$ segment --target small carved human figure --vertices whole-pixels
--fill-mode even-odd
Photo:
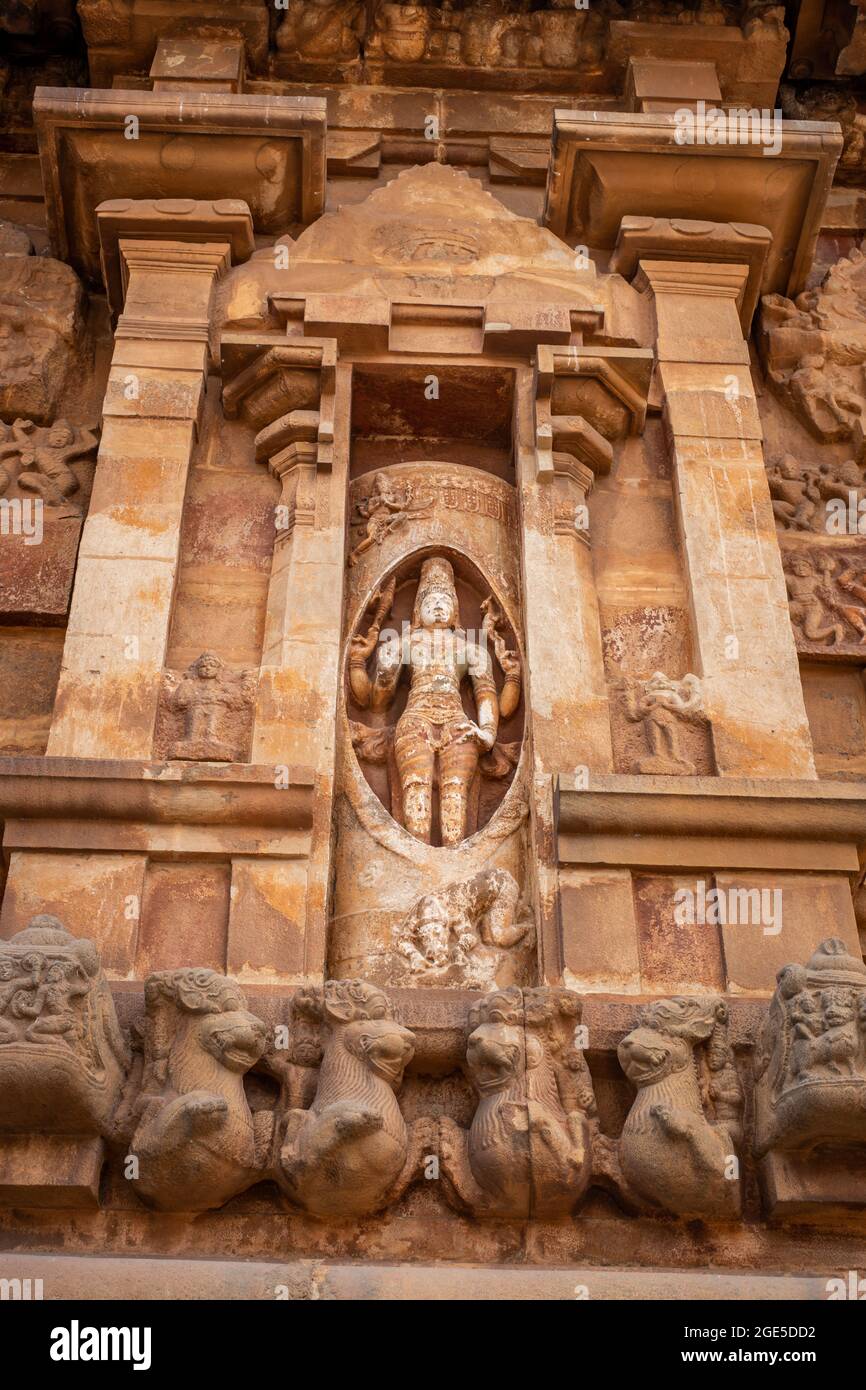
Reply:
[[[789,599],[789,609],[792,625],[799,630],[806,641],[822,643],[831,638],[829,645],[836,645],[843,640],[845,633],[844,625],[833,618],[833,598],[829,583],[834,567],[833,561],[825,557],[814,559],[805,554],[795,553],[785,559],[786,582]]]
[[[586,1063],[570,1036],[580,1018],[580,1001],[569,990],[522,990],[510,988],[487,995],[469,1010],[466,1066],[479,1100],[469,1132],[445,1116],[440,1122],[440,1152],[447,1193],[455,1205],[476,1215],[521,1219],[567,1215],[585,1193],[591,1177],[593,1136],[597,1131],[594,1095]]]
[[[245,998],[235,982],[208,969],[188,968],[151,974],[145,982],[146,1011],[144,1069],[135,1106],[136,1122],[129,1151],[138,1161],[134,1189],[145,1203],[165,1211],[196,1212],[218,1207],[268,1174],[273,1132],[273,1112],[250,1113],[242,1078],[264,1053],[269,1038],[265,1024],[247,1010]]]
[[[423,562],[417,590],[408,645],[396,635],[379,645],[379,619],[350,642],[349,678],[352,695],[359,706],[381,712],[393,702],[405,664],[410,674],[407,704],[396,725],[393,748],[402,792],[403,822],[408,832],[425,843],[432,843],[434,788],[438,779],[441,844],[453,847],[465,839],[469,790],[478,769],[479,757],[494,748],[500,720],[514,713],[520,698],[520,674],[513,672],[500,696],[496,691],[492,660],[485,643],[469,640],[461,627],[452,563],[438,555]],[[467,716],[460,689],[467,678],[471,682],[477,714],[477,723]],[[367,664],[375,650],[373,672],[368,674]]]
[[[323,988],[299,991],[294,1000],[295,1013],[322,1026],[325,1038],[316,1094],[309,1109],[290,1109],[286,1115],[277,1176],[292,1201],[312,1215],[324,1219],[339,1219],[368,1214],[396,1200],[420,1172],[421,1160],[433,1134],[423,1121],[408,1131],[396,1097],[416,1045],[412,1033],[394,1020],[385,993],[361,981],[331,980]]]
[[[638,1091],[619,1140],[622,1175],[630,1190],[650,1204],[679,1216],[697,1218],[733,1218],[739,1215],[741,1200],[739,1169],[735,1148],[741,1137],[743,1095],[727,1038],[727,1007],[720,998],[677,998],[654,1002],[641,1010],[637,1027],[618,1045],[619,1064]],[[699,1084],[698,1050],[706,1043],[703,1090]]]
[[[366,523],[366,534],[352,550],[348,559],[350,567],[355,565],[360,556],[374,546],[378,546],[396,529],[412,517],[420,515],[429,509],[429,503],[415,503],[412,484],[396,485],[382,470],[375,475],[371,491],[368,497],[357,502],[357,511],[359,518]]]
[[[69,466],[70,462],[84,456],[96,447],[97,439],[94,432],[75,428],[62,418],[47,428],[38,427],[30,420],[17,419],[0,443],[0,466],[6,458],[18,458],[20,469],[17,476],[18,487],[38,494],[47,506],[61,508],[64,516],[81,516],[80,509],[69,501],[70,496],[80,488],[79,480]],[[7,487],[10,474],[3,468]]]
[[[806,965],[787,965],[778,972],[776,988],[756,1052],[755,1065],[756,1154],[760,1157],[772,1150],[808,1155],[813,1149],[853,1144],[866,1145],[866,966],[840,939],[830,938],[820,945]]]
[[[681,721],[692,722],[703,718],[701,683],[695,675],[688,674],[678,681],[658,671],[637,686],[626,682],[624,687],[626,716],[632,721],[642,723],[650,755],[638,761],[638,771],[643,774],[680,775],[694,775],[696,765],[682,756],[680,745]]]
[[[118,1023],[95,943],[73,937],[55,916],[40,914],[10,940],[0,943],[0,1130],[109,1135],[129,1061],[129,1050]]]
[[[519,889],[512,875],[505,869],[490,869],[422,897],[395,930],[396,950],[406,961],[413,976],[421,983],[443,983],[446,978],[472,988],[491,987],[495,984],[497,970],[506,952],[533,932],[531,921],[526,915],[518,915]]]
[[[803,467],[792,455],[786,455],[768,466],[767,473],[774,515],[778,524],[784,529],[801,530],[811,530],[821,497],[816,470]]]
[[[857,635],[858,644],[866,643],[866,608],[859,603],[846,601],[845,594],[854,599],[866,600],[866,591],[850,564],[836,576],[836,558],[824,555],[811,556],[796,552],[784,560],[789,598],[789,609],[793,626],[807,642],[824,643],[831,638],[829,645],[834,646],[846,640],[846,623]]]
[[[183,736],[170,744],[167,753],[169,759],[224,761],[240,761],[244,755],[239,741],[230,742],[221,737],[221,726],[225,716],[231,712],[247,713],[252,709],[254,698],[255,672],[251,671],[233,672],[213,652],[204,652],[188,669],[184,677],[179,678],[172,672],[165,673],[166,688],[163,693],[163,704],[169,711],[182,713],[184,727]]]

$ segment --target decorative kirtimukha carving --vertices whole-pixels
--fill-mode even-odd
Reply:
[[[0,494],[16,482],[19,489],[37,494],[47,507],[61,508],[60,516],[81,517],[81,510],[68,499],[80,488],[79,479],[69,466],[72,461],[82,458],[94,450],[97,444],[97,435],[94,431],[74,427],[63,418],[46,427],[37,426],[30,419],[16,419],[10,428],[0,424]],[[6,465],[14,460],[18,469],[11,470]]]
[[[638,761],[637,770],[642,774],[679,775],[695,775],[695,764],[682,756],[680,742],[681,722],[697,722],[707,718],[703,712],[701,683],[695,675],[689,674],[678,680],[657,671],[648,679],[637,682],[623,682],[623,691],[626,715],[631,721],[642,723],[650,755]]]
[[[203,652],[182,676],[175,672],[164,672],[163,711],[182,715],[183,735],[167,744],[166,758],[183,760],[242,761],[245,755],[246,732],[242,727],[238,736],[231,741],[224,736],[223,723],[234,713],[242,726],[248,723],[254,704],[256,673],[251,670],[235,673],[213,652]]]
[[[34,917],[27,927],[0,945],[0,1131],[109,1136],[130,1058],[94,942],[73,937],[56,917],[44,914]]]
[[[619,1063],[638,1091],[623,1129],[620,1142],[620,1165],[626,1188],[647,1202],[679,1216],[699,1218],[735,1218],[740,1214],[741,1192],[736,1146],[741,1140],[743,1095],[727,1036],[728,1006],[719,998],[677,998],[653,1002],[640,1011],[638,1026],[623,1039],[618,1048]]]
[[[358,56],[366,22],[366,10],[363,0],[288,0],[285,16],[276,34],[276,45],[281,52],[296,55],[306,60],[350,60]]]
[[[520,942],[531,944],[534,934],[531,916],[519,912],[520,891],[512,875],[505,869],[490,869],[420,898],[405,919],[395,927],[396,950],[406,961],[413,978],[420,984],[458,983],[471,988],[492,988],[506,953]]]
[[[417,497],[412,483],[395,484],[383,471],[375,475],[370,493],[367,498],[362,498],[356,505],[358,520],[366,525],[366,533],[350,553],[348,562],[353,567],[361,555],[374,546],[378,546],[396,529],[410,519],[429,514],[434,502],[432,495]]]
[[[854,567],[849,557],[818,552],[813,555],[798,550],[785,553],[783,557],[789,600],[789,612],[799,646],[845,648],[856,650],[866,642],[866,575]]]
[[[593,1135],[597,1132],[595,1102],[589,1073],[581,1050],[573,1044],[574,1030],[580,1019],[580,999],[570,991],[557,989],[521,990],[512,988],[489,994],[470,1009],[466,1067],[478,1096],[478,1107],[468,1132],[446,1116],[440,1121],[440,1155],[447,1192],[457,1206],[479,1216],[526,1218],[569,1214],[590,1184]]]
[[[778,972],[777,985],[756,1054],[756,1154],[762,1156],[772,1149],[792,1150],[804,1153],[824,1145],[866,1144],[866,967],[839,938],[830,938],[819,945],[806,966],[788,965]]]
[[[397,1199],[419,1173],[423,1155],[434,1135],[429,1122],[421,1121],[408,1131],[396,1097],[415,1048],[414,1035],[394,1020],[386,995],[381,990],[357,980],[331,980],[323,988],[299,991],[292,1004],[297,1016],[322,1025],[325,1039],[316,1095],[309,1109],[290,1109],[286,1115],[284,1136],[279,1154],[278,1178],[293,1202],[321,1219],[339,1219],[368,1214]]]
[[[243,1076],[260,1059],[268,1043],[267,1025],[247,1010],[245,997],[235,982],[207,968],[188,968],[151,974],[145,982],[144,1068],[134,1110],[138,1117],[129,1152],[139,1160],[133,1187],[146,1203],[162,1210],[194,1212],[218,1207],[267,1174],[273,1135],[273,1112],[251,1113],[244,1090]]]
[[[447,559],[439,555],[424,561],[417,590],[408,642],[395,633],[379,643],[380,630],[388,607],[388,589],[376,596],[376,614],[367,632],[351,638],[349,679],[352,694],[359,707],[383,712],[394,700],[403,671],[408,669],[410,689],[407,702],[394,730],[394,753],[402,796],[402,822],[409,833],[429,845],[432,841],[434,793],[438,773],[438,809],[442,845],[455,846],[465,839],[469,790],[483,753],[490,753],[496,742],[500,718],[507,719],[517,708],[520,699],[521,671],[519,658],[501,642],[495,647],[506,674],[505,686],[498,695],[487,641],[471,641],[462,629],[453,568]],[[467,678],[471,682],[478,722],[466,716],[460,689]],[[484,632],[494,635],[499,612],[491,607],[485,614]]]

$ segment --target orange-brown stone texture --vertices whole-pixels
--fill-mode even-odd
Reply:
[[[55,1297],[275,1297],[564,1298],[579,1284],[594,1298],[826,1298],[827,1278],[862,1265],[866,1202],[866,117],[864,6],[729,0],[473,0],[405,5],[379,1],[21,0],[0,8],[0,1278],[50,1276]]]

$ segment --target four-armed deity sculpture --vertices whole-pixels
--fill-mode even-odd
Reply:
[[[496,627],[497,615],[489,605],[477,640],[462,628],[452,563],[440,555],[423,561],[407,640],[394,632],[379,641],[385,606],[381,601],[369,630],[352,638],[349,661],[349,683],[354,700],[360,708],[383,712],[394,702],[404,669],[408,670],[409,690],[406,706],[395,727],[394,752],[402,795],[402,816],[405,829],[421,842],[433,843],[434,788],[438,786],[439,827],[443,846],[456,846],[466,837],[469,790],[482,756],[494,749],[500,722],[514,714],[520,700],[521,668],[517,654],[508,650]],[[487,638],[491,638],[506,681],[498,693]],[[463,703],[463,686],[470,683],[476,718],[470,718]]]

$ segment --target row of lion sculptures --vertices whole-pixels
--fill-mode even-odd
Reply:
[[[140,1199],[160,1211],[193,1212],[216,1208],[258,1182],[275,1181],[292,1204],[317,1219],[340,1220],[376,1212],[398,1199],[411,1183],[436,1177],[448,1202],[463,1213],[496,1220],[569,1217],[591,1184],[609,1189],[628,1210],[697,1219],[736,1220],[742,1202],[743,1091],[728,1034],[728,1006],[717,996],[681,997],[648,1002],[617,1049],[621,1067],[636,1093],[618,1140],[602,1133],[586,1057],[580,998],[567,988],[507,988],[478,997],[468,1010],[465,1070],[478,1101],[468,1129],[446,1116],[421,1116],[408,1125],[397,1098],[417,1040],[396,1018],[385,991],[359,980],[335,980],[294,994],[291,1027],[271,1029],[249,1009],[238,984],[207,968],[185,968],[153,973],[145,983],[145,1024],[130,1037],[121,1029],[94,944],[71,936],[56,918],[43,915],[0,947],[0,1149],[20,1135],[90,1136],[124,1159]],[[783,968],[755,1050],[753,1158],[782,1164],[770,1177],[777,1186],[806,1173],[813,1154],[866,1145],[866,966],[832,938],[818,947],[808,964]],[[244,1077],[254,1068],[279,1083],[280,1100],[252,1110]]]

